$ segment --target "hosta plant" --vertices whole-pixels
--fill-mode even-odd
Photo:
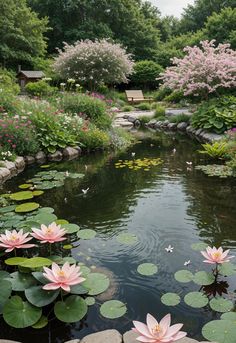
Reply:
[[[204,150],[199,150],[199,153],[206,155],[214,159],[221,158],[225,158],[228,150],[227,147],[227,143],[223,142],[213,142],[215,143],[210,143],[202,144],[202,148],[203,146]]]

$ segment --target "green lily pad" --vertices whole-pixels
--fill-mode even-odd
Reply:
[[[138,273],[142,275],[149,276],[156,274],[158,270],[158,268],[155,264],[149,263],[142,263],[144,264],[140,264],[137,269]]]
[[[117,300],[111,300],[107,301],[101,305],[100,310],[101,315],[106,318],[113,319],[119,318],[121,317],[126,313],[127,309],[126,305],[122,302]]]
[[[65,224],[61,225],[62,228],[66,230],[68,234],[70,234],[78,232],[80,229],[80,227],[78,225],[74,224],[66,223],[68,224]]]
[[[70,293],[73,294],[79,295],[86,294],[88,293],[88,289],[83,286],[82,284],[78,284],[78,285],[71,286],[70,289]]]
[[[219,266],[219,270],[220,274],[225,275],[223,276],[228,276],[235,275],[236,273],[236,265],[231,263],[232,262],[227,262],[225,263],[224,263]]]
[[[87,240],[94,238],[96,235],[96,231],[89,229],[83,229],[85,230],[80,230],[77,234],[78,238],[82,239]]]
[[[78,178],[82,178],[86,175],[79,173],[69,173],[69,176],[67,177],[75,179]]]
[[[1,279],[0,282],[0,307],[2,307],[6,302],[10,296],[12,291],[12,287],[11,282],[7,280]]]
[[[4,306],[3,311],[3,317],[6,323],[11,326],[15,328],[23,328],[34,325],[40,318],[42,314],[42,309],[40,309],[34,306],[27,302],[23,302],[23,300],[18,296],[13,296],[8,300]]]
[[[48,320],[46,316],[42,315],[40,319],[33,325],[32,324],[32,328],[37,329],[41,329],[47,326],[48,322]]]
[[[41,206],[37,203],[33,202],[28,202],[30,203],[25,203],[20,205],[15,208],[15,212],[20,213],[30,212],[35,210]]]
[[[83,283],[83,286],[89,290],[88,294],[92,296],[97,295],[106,291],[109,286],[110,282],[108,277],[104,274],[100,273],[91,273],[87,275],[86,279]]]
[[[13,193],[10,195],[10,199],[17,201],[20,201],[32,199],[34,196],[33,197],[33,192],[29,191],[21,191],[19,192]]]
[[[194,308],[201,308],[207,305],[208,304],[208,300],[207,296],[200,292],[191,292],[187,294],[186,294],[184,298],[185,303],[190,306]]]
[[[193,278],[194,283],[196,283],[198,285],[208,285],[212,284],[215,280],[215,278],[213,274],[212,273],[208,273],[204,271],[200,271],[196,273]]]
[[[91,273],[90,267],[89,269],[87,266],[81,265],[80,268],[80,270],[82,274],[82,276],[86,278],[89,273]]]
[[[47,305],[51,303],[56,299],[59,294],[59,290],[51,291],[44,290],[43,291],[42,286],[34,286],[25,290],[25,295],[27,300],[33,305],[37,307],[42,307]]]
[[[84,299],[79,296],[73,295],[65,299],[65,301],[59,301],[55,304],[54,309],[55,316],[62,322],[71,323],[80,321],[86,314],[88,309],[87,305]]]
[[[236,325],[236,312],[225,312],[227,313],[223,313],[220,318],[223,320],[228,320],[233,321]]]
[[[51,213],[44,212],[37,214],[34,218],[35,221],[41,224],[49,225],[50,224],[56,221],[57,219],[56,215],[55,215]]]
[[[13,266],[16,265],[20,265],[21,263],[27,261],[25,260],[29,260],[27,258],[23,257],[11,257],[13,258],[9,258],[4,261],[5,263],[5,264]]]
[[[46,213],[44,212],[49,213],[54,213],[54,209],[50,207],[43,207],[39,209],[38,212],[39,213]]]
[[[12,205],[8,206],[0,208],[0,214],[3,214],[14,211],[16,207],[16,205]]]
[[[204,338],[210,341],[214,341],[220,343],[235,343],[236,331],[236,327],[235,323],[229,320],[213,320],[215,321],[208,322],[202,329],[202,334]]]
[[[9,275],[12,276],[6,280],[8,280],[10,281],[12,285],[12,289],[15,291],[26,291],[24,290],[36,284],[36,281],[34,277],[29,274],[17,272],[15,272]]]
[[[3,279],[11,277],[10,276],[10,274],[8,272],[4,271],[0,271],[0,280]]]
[[[194,275],[188,270],[180,270],[178,271],[174,274],[175,279],[179,282],[186,283],[187,283],[193,280]]]
[[[196,251],[201,251],[205,250],[208,246],[208,244],[201,242],[197,243],[195,243],[191,244],[191,248]]]
[[[45,193],[43,192],[45,191],[40,190],[37,190],[33,191],[33,196],[39,196]]]
[[[28,189],[34,185],[29,183],[28,183],[26,184],[22,184],[18,187],[21,189]]]
[[[181,299],[179,295],[176,293],[168,293],[164,294],[161,298],[161,302],[166,305],[169,306],[175,306],[179,304]]]
[[[234,303],[233,305],[232,301],[225,299],[221,297],[217,297],[219,298],[214,298],[210,300],[209,304],[212,310],[219,312],[227,312],[231,310],[234,306]]]
[[[69,244],[65,245],[63,245],[63,249],[67,250],[71,250],[73,247],[73,245]]]
[[[62,219],[58,219],[54,222],[58,225],[61,225],[68,224],[70,223],[66,220]],[[75,224],[70,224],[73,225]],[[64,226],[63,227],[64,229]]]
[[[91,306],[95,304],[95,298],[93,297],[89,297],[85,298],[85,301],[88,306]]]
[[[44,277],[42,272],[33,272],[32,274],[34,278],[40,282],[40,283],[45,284],[49,283],[48,279],[47,279]]]
[[[30,269],[39,268],[45,266],[49,266],[53,263],[52,262],[50,259],[42,257],[35,257],[28,259],[20,264],[20,266],[27,268],[32,268]]]
[[[127,233],[122,233],[117,236],[117,241],[122,244],[131,245],[133,245],[137,243],[138,241],[138,239],[136,235],[135,234]]]

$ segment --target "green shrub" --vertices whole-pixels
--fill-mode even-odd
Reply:
[[[220,98],[215,98],[204,102],[200,104],[197,110],[193,115],[191,119],[191,123],[194,128],[201,128],[206,129],[213,132],[219,133],[223,133],[227,130],[236,126],[236,97],[232,96],[224,96]]]
[[[100,149],[104,149],[108,147],[110,143],[110,139],[108,133],[99,129],[94,126],[90,126],[85,130],[80,130],[77,134],[77,138],[80,144],[90,150]]]
[[[178,103],[185,98],[185,97],[182,91],[173,91],[172,93],[164,97],[164,101],[169,102]]]
[[[141,103],[135,106],[135,107],[139,109],[140,110],[145,110],[143,111],[147,110],[150,110],[151,108],[151,104],[147,103]]]
[[[154,113],[155,118],[161,117],[165,116],[165,107],[161,105],[157,105],[155,111],[155,115]]]
[[[150,117],[148,116],[144,116],[146,115],[139,117],[139,120],[141,123],[143,125],[149,122],[150,121]]]
[[[236,154],[231,160],[226,163],[226,165],[232,169],[233,171],[233,175],[236,175]]]
[[[202,148],[203,146],[204,150],[199,150],[198,152],[202,154],[206,155],[214,159],[219,158],[225,158],[227,153],[227,144],[224,142],[215,142],[211,144],[210,143],[202,144]]]
[[[121,128],[112,128],[108,133],[110,137],[110,145],[112,148],[121,150],[125,149],[131,145],[135,140],[134,136],[128,131],[125,130]]]
[[[74,94],[64,94],[61,99],[60,104],[62,108],[65,112],[69,112],[73,114],[79,114],[84,115],[91,120],[91,122],[101,129],[108,128],[111,126],[112,121],[107,112],[106,106],[105,102],[101,100],[94,97],[82,94],[72,95]]]
[[[124,112],[130,112],[135,110],[135,108],[134,107],[129,105],[124,105],[126,106],[123,106],[121,110]]]
[[[147,60],[143,60],[135,63],[134,68],[133,74],[131,76],[131,82],[138,86],[140,86],[146,88],[156,88],[158,85],[160,81],[157,80],[157,79],[162,71],[163,73],[163,68],[158,64],[156,62]]]
[[[47,96],[52,94],[58,89],[50,86],[46,81],[42,80],[39,81],[35,82],[29,82],[25,87],[25,91],[26,89],[27,93],[33,96]]]
[[[178,123],[185,122],[189,123],[191,118],[191,116],[183,113],[184,114],[180,114],[172,116],[169,117],[169,121],[173,123]]]
[[[16,83],[15,74],[15,73],[5,69],[0,68],[0,88],[1,90],[10,94],[15,95],[19,94],[20,90],[20,88],[18,84]]]
[[[160,87],[157,92],[154,93],[154,100],[157,101],[161,101],[167,96],[171,94],[173,92],[168,88],[164,87]]]

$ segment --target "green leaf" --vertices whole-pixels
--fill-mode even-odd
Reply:
[[[113,319],[119,318],[121,317],[126,313],[127,309],[126,305],[122,302],[117,300],[111,300],[107,301],[101,305],[100,310],[101,315],[106,318]]]
[[[25,290],[25,295],[27,300],[33,305],[37,307],[43,307],[51,303],[56,299],[59,294],[59,290],[51,291],[44,290],[43,291],[42,286],[34,286]]]
[[[140,264],[137,269],[138,273],[142,275],[149,276],[156,274],[158,270],[158,268],[155,264],[149,263],[142,263],[144,264]]]
[[[28,202],[30,203],[25,203],[20,205],[15,208],[15,212],[19,213],[30,212],[36,210],[40,205],[38,203],[32,202]]]
[[[0,271],[0,280],[3,279],[11,277],[10,276],[10,274],[8,272],[4,271]]]
[[[35,221],[41,224],[49,225],[50,224],[56,221],[57,219],[56,215],[55,215],[51,213],[44,212],[37,214],[34,218]]]
[[[229,276],[234,275],[236,274],[236,265],[235,265],[230,262],[228,262],[221,264],[219,267],[219,273],[225,276]]]
[[[26,291],[24,290],[36,284],[36,280],[29,274],[17,272],[15,272],[9,275],[12,276],[6,280],[8,280],[10,281],[12,285],[12,289],[15,291]]]
[[[236,327],[235,323],[229,320],[213,320],[215,321],[208,322],[202,329],[202,334],[204,338],[208,340],[213,342],[214,341],[220,343],[235,343],[236,331]]]
[[[175,278],[178,282],[187,283],[193,280],[194,275],[188,270],[179,270],[181,271],[177,271],[174,275]]]
[[[47,327],[48,321],[48,320],[46,316],[42,315],[40,319],[33,325],[32,324],[32,328],[36,329],[40,329],[45,327],[46,325]]]
[[[122,233],[117,236],[117,241],[122,244],[131,245],[133,245],[137,243],[138,239],[136,235],[134,234],[126,233]]]
[[[70,223],[66,220],[62,219],[58,219],[54,222],[58,225],[61,225],[68,224]],[[74,225],[76,224],[72,224],[70,225]],[[64,229],[64,226],[63,227]]]
[[[191,248],[194,250],[198,251],[202,251],[205,250],[208,246],[208,244],[201,242],[197,243],[195,243],[191,244]]]
[[[80,230],[77,234],[78,238],[82,239],[87,240],[94,238],[96,235],[96,231],[89,229],[83,229],[85,230]]]
[[[186,294],[184,298],[185,303],[190,306],[194,308],[201,308],[207,305],[208,304],[208,300],[207,296],[200,292],[191,292],[187,294]]]
[[[15,328],[24,328],[30,326],[31,326],[37,322],[40,318],[42,314],[42,309],[33,306],[27,302],[23,302],[23,300],[18,296],[13,296],[8,300],[4,306],[3,311],[3,317],[6,323],[11,326]]]
[[[89,290],[88,294],[93,296],[104,292],[108,288],[110,283],[109,279],[105,274],[99,273],[91,273],[87,275],[86,279],[83,283],[82,285]]]
[[[54,213],[54,209],[50,207],[43,207],[39,209],[38,212],[41,213]]]
[[[33,269],[36,268],[38,268],[46,266],[50,266],[52,263],[52,261],[50,259],[42,257],[34,257],[29,259],[28,259],[20,264],[20,266]]]
[[[10,196],[10,199],[17,201],[20,201],[32,199],[34,197],[32,192],[30,191],[22,191],[14,193],[13,192]]]
[[[234,306],[234,303],[233,305],[232,301],[219,297],[218,298],[214,298],[210,300],[209,304],[212,310],[219,312],[227,312],[231,310]]]
[[[87,294],[89,290],[82,285],[83,284],[79,284],[77,285],[71,286],[70,289],[70,293],[73,294],[79,295],[83,294]]]
[[[0,208],[0,214],[3,214],[14,211],[16,207],[16,205],[12,205],[8,206]]]
[[[39,282],[43,284],[47,284],[49,282],[48,279],[47,279],[44,277],[42,272],[33,272],[32,274],[35,279],[39,281]]]
[[[179,304],[180,302],[180,296],[176,293],[168,293],[164,294],[161,298],[161,302],[166,305],[169,306],[175,306]]]
[[[226,312],[228,313],[223,313],[220,318],[223,320],[228,320],[233,321],[236,325],[236,312]]]
[[[194,283],[196,283],[198,285],[211,285],[215,280],[215,278],[213,274],[212,273],[208,273],[204,271],[200,271],[196,273],[193,278]]]
[[[4,261],[5,263],[5,264],[13,266],[15,265],[19,265],[23,262],[29,259],[25,258],[26,257],[11,257],[13,258],[9,258]]]
[[[7,301],[10,296],[12,291],[12,287],[11,282],[7,280],[1,279],[0,282],[0,306],[4,305],[6,301]]]
[[[78,232],[80,229],[80,228],[78,225],[74,224],[67,223],[69,224],[63,224],[62,227],[64,229],[66,229],[67,233],[70,234]]]
[[[93,297],[89,297],[85,298],[85,301],[88,306],[91,306],[95,304],[95,298]]]
[[[28,184],[30,183],[26,184],[22,184],[18,187],[21,189],[27,189],[33,186],[33,184]]]
[[[33,191],[33,196],[39,196],[45,193],[43,192],[45,191],[39,190],[35,190],[37,191]]]
[[[86,314],[88,309],[88,307],[84,299],[79,296],[73,295],[65,299],[65,301],[59,301],[55,304],[54,309],[55,316],[62,322],[71,323],[80,321]]]

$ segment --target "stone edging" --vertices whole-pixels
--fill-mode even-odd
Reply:
[[[0,169],[0,184],[1,184],[22,172],[26,167],[26,166],[31,165],[35,163],[41,164],[47,161],[51,161],[71,160],[76,158],[81,155],[82,151],[80,147],[67,147],[60,151],[59,150],[54,153],[50,154],[46,154],[42,151],[38,152],[35,156],[24,156],[26,157],[17,156],[14,162],[8,161],[0,161],[1,166]],[[1,343],[1,339],[0,342]]]
[[[194,137],[201,142],[207,142],[211,143],[215,141],[218,141],[222,139],[224,135],[214,134],[216,133],[211,133],[202,129],[197,129],[193,128],[190,124],[186,122],[182,122],[178,124],[176,123],[172,123],[167,120],[163,121],[158,121],[154,119],[151,120],[144,126],[153,129],[157,131],[163,131],[161,130],[168,131],[176,131],[185,132],[191,136]]]

